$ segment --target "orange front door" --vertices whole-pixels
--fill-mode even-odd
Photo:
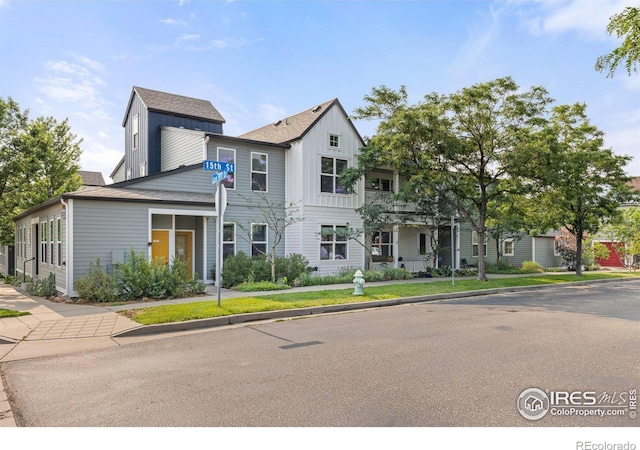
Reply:
[[[169,230],[152,230],[152,253],[151,251],[152,261],[154,262],[158,261],[159,263],[166,264],[169,262],[170,255],[169,254]]]
[[[193,277],[192,269],[193,265],[192,254],[193,237],[193,233],[189,231],[175,231],[175,257],[180,259],[185,262],[188,268],[189,277]]]

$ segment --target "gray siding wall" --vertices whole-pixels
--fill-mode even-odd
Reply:
[[[200,132],[193,132],[195,131],[163,127],[161,130],[161,169],[163,172],[175,169],[182,165],[190,165],[202,162],[203,158],[203,146],[204,134]]]
[[[35,279],[47,279],[52,272],[55,276],[57,289],[61,292],[66,292],[66,216],[61,204],[57,204],[46,209],[22,219],[16,223],[16,271],[22,273],[24,268],[26,274]],[[26,256],[24,246],[19,252],[18,231],[21,226],[26,226]],[[41,228],[45,223],[47,228],[46,257],[43,261],[42,251]],[[60,246],[58,246],[57,234],[58,218],[61,229],[60,238]],[[53,222],[53,239],[51,233],[51,226]],[[29,261],[36,256],[37,260]],[[62,253],[59,260],[58,252]],[[38,274],[36,275],[36,265]]]
[[[535,260],[541,265],[546,268],[559,267],[563,266],[562,257],[554,255],[554,237],[548,236],[535,236]]]

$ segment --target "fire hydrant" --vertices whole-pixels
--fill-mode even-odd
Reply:
[[[364,295],[363,289],[364,283],[365,285],[365,280],[361,271],[361,270],[358,269],[354,275],[355,278],[354,278],[353,282],[355,286],[354,290],[353,295]]]

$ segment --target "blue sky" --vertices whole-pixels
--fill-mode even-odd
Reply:
[[[226,119],[224,134],[238,135],[338,96],[348,113],[363,104],[363,98],[375,86],[406,87],[413,102],[430,92],[447,94],[476,83],[510,75],[524,90],[535,84],[545,86],[558,103],[587,102],[589,118],[606,134],[606,144],[617,153],[635,156],[626,172],[640,176],[640,75],[629,76],[622,70],[609,79],[594,70],[595,58],[617,47],[617,41],[605,32],[609,17],[636,2],[619,0],[516,1],[64,1],[24,1],[0,0],[0,98],[12,97],[34,118],[41,115],[70,120],[73,132],[83,138],[82,169],[101,171],[107,178],[124,153],[124,130],[121,125],[132,85],[210,100]],[[368,122],[354,122],[363,136],[373,135],[376,126]]]

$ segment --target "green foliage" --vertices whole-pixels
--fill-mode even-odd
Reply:
[[[615,71],[620,64],[624,62],[625,68],[628,74],[637,73],[640,62],[640,8],[634,7],[626,7],[622,13],[612,16],[606,30],[610,35],[614,35],[618,38],[624,37],[621,45],[608,54],[599,57],[596,61],[595,67],[597,71],[601,72],[606,71],[608,78],[613,77]]]
[[[80,278],[75,281],[75,288],[80,298],[90,302],[110,302],[116,299],[117,284],[114,277],[108,274],[98,258],[95,263],[91,262],[88,270],[84,277]]]
[[[30,315],[30,313],[28,312],[23,312],[11,310],[4,309],[0,308],[0,318],[20,317],[21,316]]]
[[[34,282],[33,281],[26,283],[26,288],[27,292],[31,295],[47,298],[51,297],[55,297],[57,293],[55,277],[55,273],[51,272],[46,279],[38,280]]]
[[[243,292],[266,291],[279,290],[283,290],[291,288],[289,285],[281,283],[273,283],[270,281],[261,281],[259,282],[244,282],[234,286],[234,289]]]
[[[222,287],[227,288],[233,288],[245,282],[253,283],[272,280],[271,261],[264,256],[252,258],[240,251],[238,254],[228,256],[224,261],[222,273]],[[287,257],[275,257],[275,270],[276,278],[291,284],[303,274],[307,271],[308,262],[307,258],[299,254],[292,254]],[[212,278],[215,278],[215,266],[211,271]]]
[[[12,218],[29,208],[62,193],[75,190],[81,185],[81,179],[79,175],[80,140],[72,133],[67,120],[58,123],[54,118],[40,117],[34,120],[29,120],[27,111],[21,111],[18,104],[10,98],[6,100],[0,98],[0,244],[10,244],[14,243],[14,226]]]
[[[134,300],[145,298],[161,299],[166,298],[175,298],[199,295],[205,292],[205,284],[197,280],[197,274],[190,278],[187,263],[175,257],[168,266],[159,262],[154,263],[149,261],[143,253],[137,253],[131,248],[127,255],[127,261],[115,268],[113,275],[109,275],[101,265],[99,258],[95,264],[91,262],[89,270],[85,276],[77,280],[75,284],[76,290],[81,298],[87,301],[104,302],[110,302],[117,299]]]
[[[322,276],[318,276],[307,273],[303,274],[299,279],[300,286],[312,286],[338,284],[352,284],[355,272],[359,269],[350,267],[344,267],[337,271],[335,275]],[[386,281],[393,280],[409,279],[413,278],[413,274],[405,269],[399,268],[384,268],[381,270],[367,270],[362,274],[366,282]]]
[[[544,272],[544,268],[538,263],[534,261],[524,261],[521,268],[522,272],[535,273],[540,273]]]

